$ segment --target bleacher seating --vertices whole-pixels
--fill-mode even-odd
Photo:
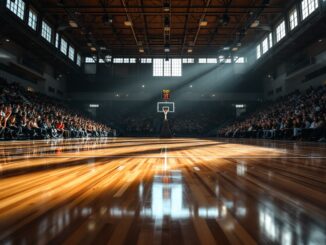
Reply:
[[[310,88],[304,92],[297,91],[279,99],[275,102],[266,107],[262,108],[255,112],[248,115],[242,120],[237,120],[218,130],[218,136],[222,137],[243,138],[286,139],[305,140],[318,141],[325,141],[326,103],[326,85],[315,88]]]
[[[81,114],[74,111],[65,106],[63,102],[53,98],[37,93],[28,91],[16,83],[8,84],[4,79],[0,79],[0,138],[8,140],[13,139],[35,139],[58,138],[103,137],[110,136],[112,132],[111,128],[103,124],[94,121]]]

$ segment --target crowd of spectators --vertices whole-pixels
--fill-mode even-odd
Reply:
[[[202,114],[195,112],[191,114],[185,115],[185,113],[179,112],[176,116],[172,113],[168,116],[169,124],[171,130],[174,136],[208,136],[210,130],[212,133],[217,132],[212,130],[215,126],[216,118],[211,116],[207,114]],[[155,136],[159,135],[161,129],[164,116],[163,113],[155,115],[149,116],[136,115],[134,116],[130,115],[121,120],[120,121],[121,132],[122,130],[126,136]]]
[[[94,121],[84,116],[69,109],[60,101],[42,94],[29,91],[14,83],[8,84],[4,79],[0,79],[0,139],[36,139],[59,138],[103,137],[109,136],[112,132],[111,128],[103,124]]]
[[[243,120],[238,120],[218,130],[218,136],[223,137],[243,138],[247,137],[254,138],[279,139],[293,139],[302,140],[325,141],[326,133],[326,85],[314,88],[311,87],[304,92],[297,91],[279,99],[275,102],[266,107],[246,116]]]

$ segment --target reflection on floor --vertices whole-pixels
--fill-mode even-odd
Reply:
[[[241,140],[157,139],[124,138],[118,139],[59,140],[20,142],[0,142],[0,177],[0,244],[79,244],[223,244],[326,244],[326,155],[325,146],[320,144]]]

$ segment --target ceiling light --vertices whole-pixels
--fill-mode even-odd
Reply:
[[[167,43],[164,47],[164,52],[167,52],[165,53],[170,52],[170,47]]]
[[[194,86],[192,85],[188,86],[191,88]]]
[[[170,31],[170,26],[165,26],[164,29],[165,33],[166,32]]]
[[[252,28],[257,28],[259,26],[260,22],[259,20],[257,20],[253,21],[253,23],[249,26]]]
[[[200,21],[199,26],[202,27],[206,27],[208,25],[208,21],[205,19],[204,19]]]
[[[231,47],[227,46],[222,49],[226,51],[229,50],[231,49],[229,48]]]
[[[163,5],[163,11],[165,12],[169,12],[170,10],[170,4],[167,0]]]
[[[89,48],[91,49],[91,51],[95,52],[96,50],[96,48],[94,47]]]
[[[5,39],[6,42],[10,42],[10,39],[8,38]]]
[[[132,22],[128,20],[127,19],[124,23],[125,26],[132,26]]]
[[[188,48],[187,52],[190,53],[194,52],[193,51],[193,49],[192,48]]]
[[[144,48],[142,47],[140,47],[139,50],[140,53],[144,53]]]
[[[145,85],[143,83],[142,88],[145,88]]]
[[[69,23],[70,27],[74,28],[78,28],[78,25],[76,21],[74,20],[69,20]]]
[[[113,20],[112,16],[111,16],[107,14],[105,15],[103,15],[102,20],[105,25],[108,25],[112,23],[113,21]]]
[[[220,21],[221,24],[225,26],[229,24],[230,20],[230,18],[227,13],[224,13],[221,20]]]
[[[92,43],[91,42],[87,42],[87,46],[91,47],[92,45]]]
[[[164,21],[164,31],[170,31],[170,20],[168,16],[165,16]]]
[[[236,52],[234,51],[238,51],[239,48],[237,47],[233,47],[232,50],[232,51]]]

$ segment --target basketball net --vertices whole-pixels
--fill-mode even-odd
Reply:
[[[169,108],[163,108],[164,118],[164,120],[167,120],[167,116],[169,111]]]

